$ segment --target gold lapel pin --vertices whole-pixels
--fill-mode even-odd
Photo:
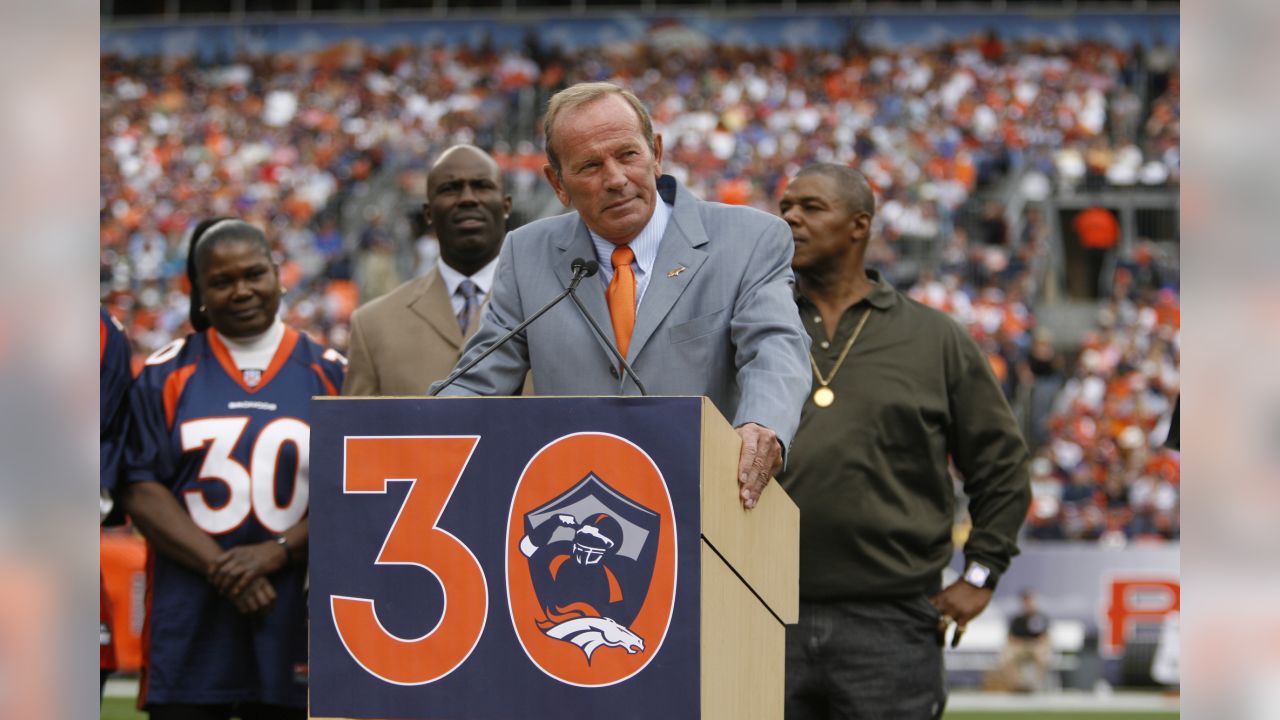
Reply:
[[[668,272],[667,275],[668,278],[673,278],[678,276],[687,269],[683,266],[678,266],[678,267]]]

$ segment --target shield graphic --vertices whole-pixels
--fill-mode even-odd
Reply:
[[[660,470],[643,450],[626,439],[603,433],[579,433],[563,437],[544,447],[529,463],[516,486],[508,519],[507,589],[512,621],[521,645],[538,668],[565,683],[598,688],[620,682],[643,670],[660,650],[669,630],[676,595],[677,561],[677,531],[669,493]]]
[[[652,577],[660,527],[659,514],[630,499],[591,472],[568,490],[524,515],[525,535],[521,542],[521,552],[528,558],[532,582],[545,616],[536,620],[544,632],[565,621],[585,617],[607,618],[623,630],[630,625],[643,605]]]

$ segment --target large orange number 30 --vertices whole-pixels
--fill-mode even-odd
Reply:
[[[483,632],[488,602],[484,571],[470,550],[456,537],[436,525],[468,463],[479,437],[350,437],[346,438],[344,493],[386,493],[388,482],[403,481],[412,485],[375,562],[380,565],[415,565],[435,575],[445,594],[444,612],[436,626],[421,637],[406,639],[393,635],[379,623],[373,599],[331,596],[331,606],[336,629],[349,654],[367,671],[387,682],[403,685],[421,685],[444,678],[467,659]]]

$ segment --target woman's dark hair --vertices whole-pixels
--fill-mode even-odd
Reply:
[[[188,240],[188,253],[186,265],[187,276],[190,284],[190,299],[189,320],[194,331],[198,333],[207,330],[210,326],[209,320],[201,309],[204,305],[198,281],[198,270],[211,248],[227,240],[235,240],[246,241],[260,245],[264,253],[270,256],[270,247],[262,231],[256,227],[235,218],[227,217],[216,217],[200,221],[192,228]]]

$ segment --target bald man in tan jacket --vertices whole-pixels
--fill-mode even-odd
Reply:
[[[449,376],[464,344],[479,326],[480,310],[490,293],[512,199],[505,193],[500,170],[489,154],[471,145],[457,145],[445,151],[429,171],[424,215],[440,241],[440,257],[433,269],[362,306],[352,315],[348,370],[343,389],[344,395],[423,396],[431,383]]]

